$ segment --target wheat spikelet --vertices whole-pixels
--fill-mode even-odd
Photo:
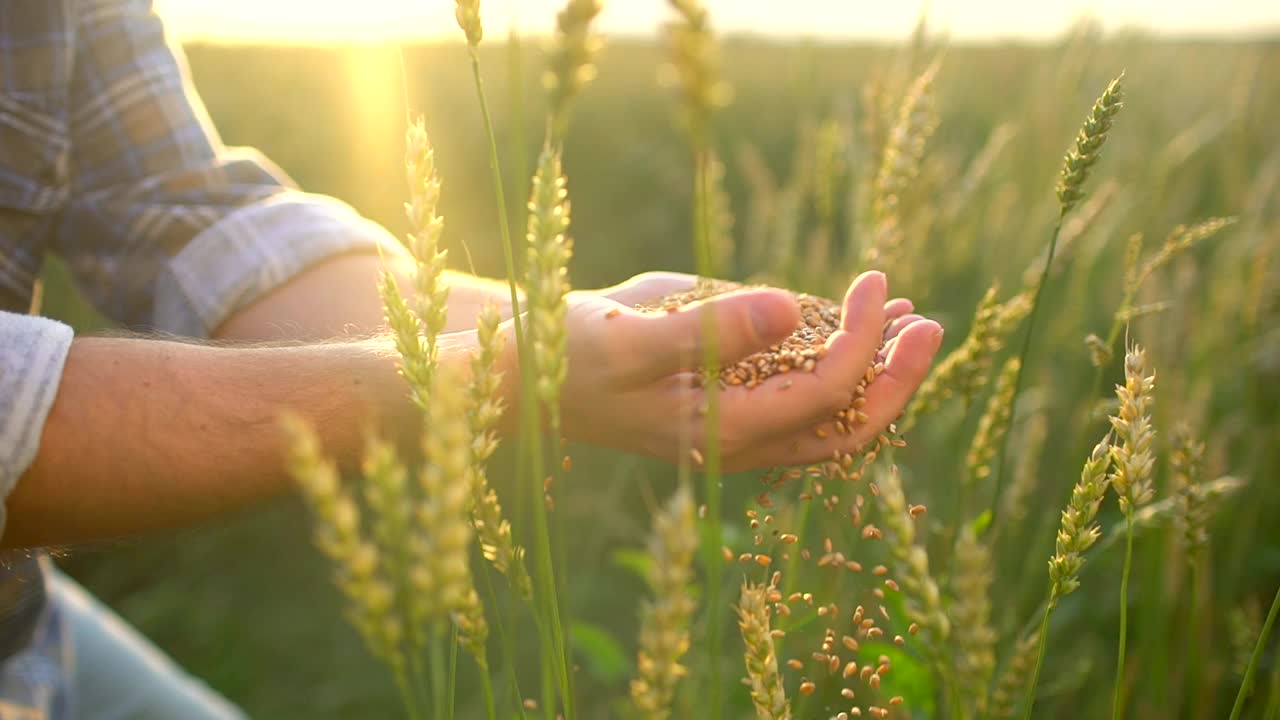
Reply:
[[[474,587],[467,587],[455,609],[451,612],[450,617],[458,629],[458,643],[471,654],[482,672],[488,672],[487,653],[487,644],[489,629],[484,612],[484,608]]]
[[[468,612],[474,588],[468,561],[468,550],[473,534],[469,519],[473,497],[472,446],[466,385],[459,371],[443,365],[436,374],[430,393],[432,400],[426,412],[423,448],[426,459],[417,477],[422,497],[415,510],[416,525],[408,543],[412,565],[408,576],[413,598],[408,613],[416,635],[429,623]]]
[[[951,644],[956,688],[980,717],[985,712],[988,686],[995,667],[995,646],[997,635],[991,624],[991,608],[990,589],[993,579],[991,548],[986,544],[978,540],[971,526],[964,525],[957,540],[952,581],[953,599],[949,614],[952,631]]]
[[[1072,592],[1079,587],[1079,573],[1084,563],[1083,555],[1098,539],[1100,531],[1094,521],[1108,485],[1108,469],[1110,465],[1110,443],[1106,438],[1096,445],[1082,470],[1080,479],[1073,489],[1068,506],[1062,513],[1060,527],[1056,539],[1055,553],[1049,561],[1050,595],[1049,605],[1056,605],[1060,598]]]
[[[1123,73],[1110,83],[1104,93],[1095,103],[1078,134],[1075,145],[1065,157],[1057,192],[1061,208],[1061,215],[1066,215],[1084,196],[1083,186],[1092,167],[1100,157],[1100,151],[1116,116],[1123,105]]]
[[[820,222],[827,227],[832,226],[835,220],[839,190],[843,180],[848,172],[848,159],[849,147],[848,130],[843,123],[835,119],[826,119],[815,131],[812,192],[814,203]]]
[[[1013,409],[1014,384],[1021,364],[1018,358],[1014,357],[1009,359],[999,373],[994,391],[981,418],[966,460],[968,471],[968,483],[974,484],[990,476],[992,463],[1005,435],[1008,431]]]
[[[1175,496],[1150,503],[1140,508],[1134,513],[1133,522],[1135,537],[1148,530],[1158,528],[1171,528],[1177,530],[1178,520],[1181,509],[1181,499]],[[1245,481],[1233,476],[1225,475],[1200,484],[1196,493],[1199,501],[1207,504],[1206,513],[1211,514],[1215,507],[1225,499],[1233,496],[1246,486]],[[1123,538],[1125,530],[1125,521],[1120,521],[1107,531],[1099,546],[1100,551]]]
[[[1128,515],[1137,507],[1150,501],[1154,494],[1152,479],[1154,460],[1152,449],[1154,437],[1150,413],[1155,377],[1147,374],[1145,350],[1136,345],[1125,354],[1125,384],[1116,388],[1117,396],[1120,402],[1118,414],[1109,419],[1119,441],[1111,450],[1114,468],[1109,481],[1117,494],[1121,511]]]
[[[400,358],[400,370],[410,387],[411,397],[420,408],[427,408],[427,396],[438,355],[436,337],[444,330],[447,320],[448,287],[443,280],[447,253],[438,247],[444,220],[436,214],[441,185],[434,164],[434,152],[420,117],[406,129],[405,167],[410,199],[404,207],[411,228],[405,243],[414,261],[413,276],[414,301],[412,306],[405,300],[389,267],[383,265],[380,288],[385,318],[394,335]]]
[[[1017,717],[1019,701],[1027,682],[1027,678],[1036,660],[1039,641],[1039,634],[1034,632],[1018,640],[1011,656],[994,684],[989,705],[989,720],[1012,720]]]
[[[1236,222],[1234,218],[1211,218],[1191,226],[1179,225],[1169,233],[1161,247],[1135,271],[1134,287],[1140,286],[1151,275],[1177,256],[1185,252],[1201,241],[1210,237]]]
[[[712,275],[725,275],[730,273],[735,250],[732,232],[734,220],[729,195],[724,186],[725,176],[725,168],[718,155],[712,150],[706,158],[706,169],[707,195],[709,203],[708,214],[708,237],[710,245],[712,268]]]
[[[679,663],[689,648],[689,623],[696,605],[689,591],[693,578],[693,562],[698,545],[694,500],[690,489],[682,484],[675,492],[664,509],[654,517],[654,527],[649,546],[650,559],[649,582],[654,597],[643,605],[636,676],[630,685],[631,698],[642,717],[651,720],[664,720],[670,717],[670,708],[676,687],[688,670]]]
[[[444,330],[447,320],[447,304],[448,288],[443,281],[447,252],[438,247],[443,228],[443,219],[436,212],[441,190],[441,183],[434,164],[434,152],[421,117],[406,129],[405,165],[409,192],[409,202],[405,203],[405,212],[411,229],[406,244],[416,262],[414,275],[415,311],[422,324],[431,362],[435,362],[434,337]]]
[[[739,627],[746,648],[745,657],[748,684],[758,720],[790,720],[792,716],[780,673],[771,630],[771,612],[767,599],[769,587],[745,582],[742,586],[738,605]]]
[[[1031,303],[1029,294],[1023,291],[1003,303],[997,303],[998,286],[992,285],[978,304],[969,335],[962,343],[937,365],[918,390],[903,425],[903,431],[909,430],[920,416],[935,411],[947,400],[959,394],[968,402],[984,385],[993,357],[1003,346],[1004,342],[1030,310]]]
[[[919,174],[926,144],[936,128],[938,122],[933,89],[933,82],[939,66],[936,61],[914,80],[904,96],[897,118],[887,137],[872,195],[873,238],[863,257],[864,265],[897,269],[903,242],[902,194],[908,190]]]
[[[679,21],[666,24],[666,30],[671,58],[669,69],[681,93],[685,124],[695,139],[703,138],[707,131],[711,115],[718,108],[727,104],[731,96],[731,89],[720,77],[719,52],[715,38],[711,30],[707,11],[698,0],[667,0],[679,17]],[[694,145],[700,147],[706,144],[701,140],[696,140]]]
[[[480,42],[483,36],[483,31],[480,14],[480,0],[455,0],[455,18],[460,28],[464,31],[468,45],[474,50]]]
[[[562,137],[567,127],[568,113],[571,102],[596,75],[594,60],[603,43],[599,36],[591,33],[590,25],[603,7],[601,0],[569,0],[557,16],[556,42],[549,59],[549,66],[543,81],[548,93],[553,137]]]
[[[567,372],[565,318],[567,310],[566,297],[569,291],[567,265],[572,253],[572,240],[566,235],[570,222],[570,206],[561,164],[560,151],[548,144],[544,146],[532,184],[527,233],[528,253],[526,293],[528,297],[529,319],[528,324],[538,396],[547,407],[553,433],[558,435],[560,429],[559,394]]]
[[[1195,563],[1202,555],[1208,539],[1207,527],[1210,509],[1203,485],[1203,458],[1206,445],[1196,437],[1189,426],[1184,424],[1179,427],[1175,434],[1174,448],[1171,455],[1172,477],[1172,486],[1178,500],[1178,523],[1183,531],[1184,547],[1188,562]]]
[[[313,515],[317,545],[337,569],[336,583],[348,601],[346,613],[373,655],[384,662],[397,674],[403,672],[405,661],[401,649],[405,628],[395,612],[395,592],[385,577],[384,559],[380,554],[377,546],[365,538],[361,526],[359,508],[354,498],[341,484],[336,465],[322,454],[319,439],[312,427],[300,418],[289,416],[283,419],[283,428],[289,439],[287,469],[298,484]]]
[[[502,374],[497,368],[503,351],[504,337],[499,331],[500,318],[497,308],[491,303],[486,303],[479,313],[476,323],[480,351],[471,358],[472,379],[470,390],[471,459],[474,476],[474,501],[472,519],[483,555],[508,581],[516,592],[528,600],[532,595],[531,579],[524,564],[525,549],[514,542],[510,523],[505,519],[496,491],[489,486],[486,463],[499,444],[495,428],[504,410],[500,394]]]
[[[879,500],[883,508],[882,520],[889,539],[889,550],[897,565],[895,572],[907,601],[908,617],[919,625],[924,633],[924,641],[935,655],[939,653],[950,634],[950,625],[943,608],[938,584],[930,573],[928,555],[924,547],[916,542],[915,518],[906,500],[899,471],[896,465],[877,475]]]

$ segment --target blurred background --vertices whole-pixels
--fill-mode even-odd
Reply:
[[[937,1],[930,4],[724,1],[706,3],[722,39],[723,71],[735,94],[715,127],[738,245],[730,274],[831,294],[858,271],[857,259],[821,228],[854,238],[855,186],[876,169],[862,150],[877,86],[895,103],[912,77],[939,55],[938,120],[911,203],[923,220],[908,230],[920,263],[890,286],[948,327],[945,353],[965,338],[976,302],[995,281],[1012,291],[1047,240],[1058,210],[1053,190],[1062,157],[1094,100],[1121,69],[1127,73],[1127,100],[1094,178],[1071,260],[1047,294],[1014,427],[1014,455],[1030,494],[1024,520],[1002,534],[992,595],[1003,654],[1041,597],[1054,526],[1087,451],[1104,427],[1091,412],[1094,374],[1084,336],[1105,333],[1120,302],[1125,238],[1143,232],[1152,251],[1177,224],[1234,215],[1240,222],[1194,248],[1151,280],[1138,301],[1167,304],[1134,323],[1131,335],[1150,347],[1161,386],[1157,401],[1162,453],[1176,423],[1187,420],[1207,444],[1206,477],[1233,474],[1249,484],[1217,509],[1203,600],[1204,655],[1185,656],[1186,579],[1176,530],[1154,530],[1141,541],[1131,595],[1135,609],[1130,652],[1135,718],[1223,717],[1238,684],[1238,669],[1280,577],[1279,489],[1280,303],[1280,3],[1119,0],[1108,2]],[[466,57],[447,1],[161,0],[155,4],[188,56],[194,81],[226,144],[258,147],[306,190],[339,197],[401,235],[402,141],[406,110],[425,114],[444,184],[442,205],[451,265],[494,277],[502,273],[485,149]],[[349,628],[300,504],[284,500],[195,530],[71,552],[59,562],[194,673],[259,718],[392,718],[395,690]],[[691,271],[689,153],[674,114],[673,92],[658,82],[665,55],[657,30],[669,13],[662,1],[607,3],[600,25],[609,35],[596,79],[577,104],[565,150],[576,244],[571,281],[579,288],[603,286],[653,268]],[[626,696],[642,582],[634,570],[653,504],[670,490],[674,473],[660,464],[589,448],[575,448],[574,488],[556,512],[581,542],[573,542],[569,597],[589,718],[621,716],[605,698]],[[515,210],[542,131],[544,43],[559,1],[485,2],[486,37],[481,56]],[[1078,594],[1058,612],[1038,717],[1103,717],[1114,659],[1119,557],[1111,550],[1091,559]],[[900,457],[912,502],[928,502],[941,527],[982,404],[949,407],[920,423]],[[45,311],[87,332],[104,327],[53,261],[46,272]],[[726,519],[741,532],[741,509],[759,486],[746,476],[726,479]],[[1168,690],[1195,675],[1204,689],[1198,708]],[[1276,666],[1269,654],[1253,716],[1263,717]],[[945,570],[947,533],[927,538]],[[1160,496],[1168,495],[1168,470],[1160,461]],[[1103,369],[1108,386],[1120,375],[1114,361]],[[1118,517],[1108,500],[1104,525]]]

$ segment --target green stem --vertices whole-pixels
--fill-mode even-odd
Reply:
[[[1242,712],[1245,701],[1251,693],[1257,668],[1278,612],[1280,612],[1280,589],[1278,589],[1271,606],[1246,670],[1230,716],[1230,720],[1238,720]]]
[[[710,720],[717,720],[721,717],[722,695],[721,661],[722,633],[720,592],[723,572],[721,510],[721,465],[719,433],[718,337],[714,314],[704,312],[703,351],[704,396],[707,405],[704,456],[704,488],[707,511],[703,529],[702,547],[706,577],[706,596],[708,615],[708,630],[709,684],[707,700]],[[698,274],[709,277],[713,272],[713,257],[710,245],[709,160],[705,140],[696,144],[694,161],[695,199],[695,249]]]
[[[1034,295],[1033,302],[1027,321],[1027,326],[1019,356],[1020,365],[1016,374],[1012,393],[1009,404],[1012,412],[1016,410],[1017,399],[1020,392],[1030,350],[1036,322],[1043,294],[1047,284],[1063,222],[1066,215],[1064,210],[1059,215],[1052,234],[1045,263]],[[1000,451],[996,457],[998,461],[991,508],[993,523],[999,515],[1000,509],[999,497],[1001,497],[1008,464],[1007,458],[1011,433],[1005,433],[1000,444]]]
[[[431,692],[434,718],[445,718],[446,706],[445,672],[446,668],[445,652],[443,636],[441,630],[438,626],[432,629],[432,636],[429,643],[431,656],[430,664],[431,686]]]
[[[418,712],[418,702],[410,686],[403,669],[393,672],[395,683],[401,696],[401,700],[406,712],[407,717],[411,720],[419,720],[420,716]]]
[[[536,394],[530,354],[521,318],[518,287],[501,170],[491,116],[484,91],[478,55],[475,47],[470,47],[470,54],[473,77],[489,147],[489,158],[496,203],[499,215],[499,227],[509,287],[522,387],[520,404],[522,437],[527,441],[532,483],[536,487],[531,498],[534,514],[537,575],[544,597],[542,603],[549,626],[543,634],[544,643],[549,637],[555,660],[553,667],[558,679],[565,720],[574,720],[573,704],[569,686],[568,664],[553,570],[548,524],[541,486],[545,465],[538,426]],[[544,698],[544,703],[554,704],[552,698]]]
[[[1037,687],[1046,651],[1050,617],[1057,603],[1051,600],[1046,606],[1040,626],[1037,657],[1033,670],[1031,681],[1028,687],[1024,703],[1023,720],[1031,720]]]
[[[542,706],[544,720],[556,720],[556,693],[553,668],[554,664],[554,653],[551,644],[544,644],[543,651],[542,667],[540,678],[541,682]]]
[[[449,662],[447,678],[448,699],[447,716],[450,720],[455,717],[457,674],[458,636],[458,630],[456,624],[451,624],[449,643]]]
[[[502,612],[494,612],[494,620],[503,654],[503,672],[510,680],[509,684],[514,695],[516,707],[522,720],[526,717],[523,708],[523,697],[519,687],[518,677],[514,667],[515,648],[511,638],[505,631]],[[485,579],[486,593],[489,607],[499,609],[498,599],[495,592],[492,579],[493,571],[486,568],[482,573]]]
[[[1189,590],[1191,594],[1189,608],[1187,645],[1184,662],[1186,668],[1185,679],[1187,686],[1187,703],[1191,716],[1195,717],[1199,707],[1200,675],[1198,671],[1202,666],[1200,651],[1200,611],[1201,607],[1200,596],[1201,589],[1200,578],[1200,558],[1193,558],[1190,568]]]
[[[415,703],[420,703],[418,707],[425,708],[431,707],[432,695],[428,688],[427,679],[427,674],[422,665],[422,660],[420,656],[421,644],[419,643],[416,650],[412,650],[408,653],[409,657],[410,676],[409,683],[410,691],[414,694]]]
[[[1131,567],[1133,542],[1133,509],[1131,505],[1126,511],[1126,549],[1121,584],[1119,645],[1113,699],[1112,720],[1122,720],[1124,713],[1124,671],[1127,636],[1127,618],[1128,586]]]
[[[487,720],[496,720],[497,716],[493,688],[487,665],[480,663],[479,670],[482,686],[482,693],[485,703]]]
[[[1280,720],[1280,663],[1274,663],[1270,683],[1270,689],[1267,704],[1264,713],[1264,720]]]

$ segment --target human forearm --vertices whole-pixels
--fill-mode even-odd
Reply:
[[[383,262],[376,254],[354,253],[332,258],[305,271],[232,316],[215,330],[214,337],[228,340],[323,339],[369,335],[384,327],[382,304],[376,286]],[[511,316],[509,291],[505,282],[485,279],[462,273],[448,272],[445,279],[451,288],[446,333],[473,329],[475,316],[486,301],[495,302],[504,320]],[[402,259],[394,265],[401,290],[408,296],[412,291],[409,270]]]
[[[409,435],[416,424],[395,369],[391,345],[378,341],[279,348],[224,348],[134,339],[87,338],[74,341],[35,459],[7,500],[8,522],[3,541],[6,548],[83,542],[190,524],[280,493],[289,486],[281,462],[284,450],[278,424],[281,413],[291,409],[316,423],[327,450],[349,466],[358,459],[364,431],[372,425]]]

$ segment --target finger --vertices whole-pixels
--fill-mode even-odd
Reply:
[[[928,373],[943,339],[943,327],[935,321],[928,319],[914,321],[897,335],[896,342],[885,360],[884,372],[867,387],[864,411],[868,415],[867,425],[872,428],[871,434],[878,433],[900,414]]]
[[[649,303],[663,297],[692,289],[697,281],[697,276],[683,273],[654,271],[643,273],[635,276],[618,285],[600,290],[600,294],[628,307]]]
[[[699,301],[666,313],[624,313],[609,328],[608,349],[618,366],[629,370],[628,375],[638,379],[652,379],[701,366],[704,343],[708,329],[715,331],[715,362],[721,366],[729,365],[755,352],[764,350],[780,342],[793,332],[800,322],[799,306],[790,292],[770,288],[740,290]]]
[[[841,435],[831,422],[811,426],[752,448],[734,457],[726,457],[726,469],[745,469],[781,465],[805,464],[830,460],[834,455],[857,454],[899,416],[913,393],[925,377],[942,338],[942,327],[930,319],[915,322],[900,334],[895,347],[888,357],[884,372],[869,385],[866,394],[867,402],[863,409],[867,416],[866,422],[855,426],[853,434]]]
[[[755,388],[732,387],[726,390],[721,404],[728,423],[724,431],[744,445],[806,427],[829,418],[852,401],[853,391],[871,363],[881,343],[886,289],[884,274],[871,272],[857,278],[845,299],[843,328],[831,334],[825,345],[825,355],[810,372],[794,371],[773,376]]]
[[[901,331],[914,322],[925,318],[923,316],[915,313],[908,313],[890,321],[884,333],[884,338],[886,342],[897,336]]]
[[[914,305],[908,298],[895,298],[886,303],[884,307],[886,317],[892,319],[914,311]]]

